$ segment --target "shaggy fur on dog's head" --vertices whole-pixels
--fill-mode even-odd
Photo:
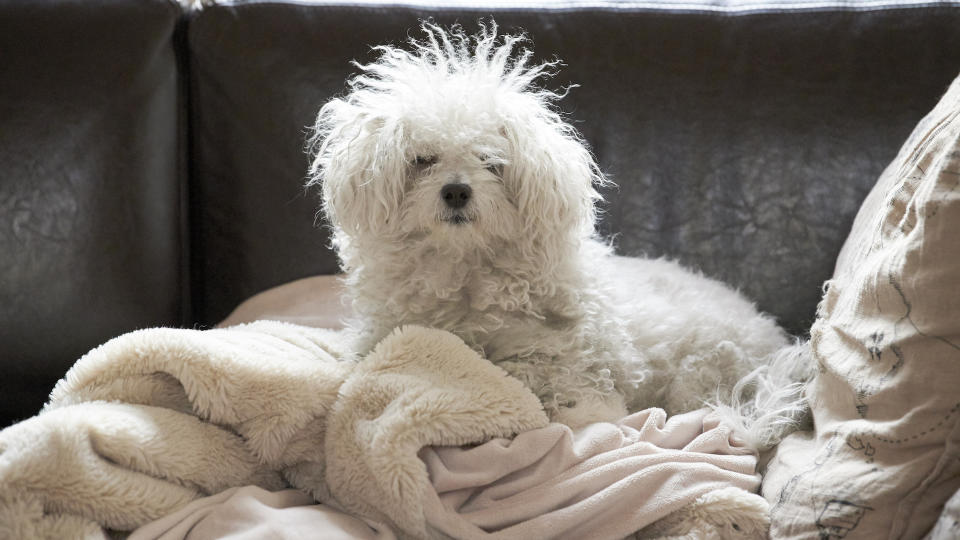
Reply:
[[[347,236],[418,237],[444,246],[453,234],[456,244],[469,243],[471,247],[491,249],[501,242],[525,238],[530,249],[556,254],[555,244],[592,233],[594,218],[595,184],[604,180],[578,133],[557,114],[553,105],[559,94],[535,86],[554,63],[532,64],[530,51],[521,47],[523,36],[507,36],[498,40],[496,26],[492,23],[475,36],[468,36],[455,28],[448,33],[431,24],[424,24],[425,41],[411,40],[412,52],[382,45],[378,62],[356,66],[363,72],[349,81],[351,91],[346,98],[330,100],[320,111],[313,141],[314,157],[311,173],[314,182],[323,184],[324,210],[329,220]],[[455,181],[470,184],[477,199],[460,213],[447,209],[436,195],[442,185]],[[545,219],[550,220],[551,228],[542,227]]]
[[[493,23],[469,37],[456,27],[448,33],[431,24],[424,24],[425,41],[411,40],[411,51],[385,46],[375,48],[381,55],[374,64],[356,64],[362,73],[349,80],[350,92],[346,97],[328,102],[320,111],[313,140],[312,182],[323,185],[323,210],[335,230],[334,241],[347,270],[364,266],[363,255],[382,257],[385,250],[422,260],[425,252],[438,253],[452,261],[481,257],[504,259],[505,247],[518,258],[536,263],[535,281],[556,282],[571,251],[594,232],[596,185],[605,181],[578,133],[554,109],[558,94],[535,86],[538,80],[547,76],[553,63],[532,63],[530,51],[522,47],[523,36],[498,37]],[[471,200],[463,209],[451,209],[438,194],[449,183],[463,183],[471,188]],[[433,269],[410,262],[402,265],[418,272],[425,282],[438,283]]]

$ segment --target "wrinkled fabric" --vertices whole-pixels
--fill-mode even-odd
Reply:
[[[300,540],[306,538],[322,538],[326,540],[394,540],[396,536],[382,524],[368,523],[323,504],[315,503],[312,498],[300,491],[291,489],[272,492],[253,486],[227,489],[215,495],[196,500],[175,512],[136,530],[129,536],[128,540],[209,540],[228,537],[232,540],[259,540],[265,538],[280,540]]]
[[[575,433],[559,423],[521,434],[511,440],[495,440],[473,448],[425,448],[420,455],[426,464],[434,491],[426,494],[425,511],[432,526],[449,535],[460,538],[619,538],[633,533],[696,502],[703,495],[729,487],[737,487],[723,503],[728,522],[742,524],[742,538],[765,538],[767,505],[753,493],[759,486],[755,453],[739,445],[729,427],[720,424],[704,410],[667,418],[661,409],[650,409],[625,417],[619,424],[595,423]],[[699,519],[707,519],[723,513],[705,507]]]

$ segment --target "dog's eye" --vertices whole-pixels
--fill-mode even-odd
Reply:
[[[503,170],[503,164],[495,161],[491,161],[489,157],[485,156],[480,156],[480,159],[483,164],[483,167],[488,171],[499,177],[502,176]]]
[[[423,168],[431,166],[437,163],[438,160],[436,156],[430,155],[419,155],[415,157],[413,164],[418,167]]]

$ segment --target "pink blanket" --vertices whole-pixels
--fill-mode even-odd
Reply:
[[[751,494],[759,487],[755,455],[738,444],[728,429],[703,410],[667,419],[663,410],[651,409],[627,417],[619,424],[595,424],[575,433],[558,423],[523,433],[512,439],[497,439],[472,447],[425,447],[419,454],[427,469],[432,487],[425,495],[424,510],[431,529],[459,538],[620,538],[642,529],[641,537],[682,534],[700,538],[701,533],[726,538],[766,538],[766,505],[762,498]],[[250,487],[196,501],[182,510],[136,531],[131,540],[222,537],[245,538],[269,532],[277,538],[299,538],[303,530],[313,531],[311,536],[329,538],[394,538],[394,532],[382,524],[364,521],[313,501],[295,491],[273,493]]]

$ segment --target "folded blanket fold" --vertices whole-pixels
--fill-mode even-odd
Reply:
[[[735,537],[750,538],[765,526],[765,510],[755,504],[755,456],[739,447],[729,429],[715,424],[701,412],[667,421],[656,409],[629,418],[622,426],[597,425],[575,435],[563,426],[549,424],[534,394],[447,332],[416,327],[399,328],[359,362],[340,362],[349,343],[342,333],[262,320],[248,325],[212,330],[149,329],[123,335],[84,355],[57,385],[40,415],[0,432],[0,538],[52,538],[89,537],[109,529],[128,531],[171,513],[194,500],[237,486],[256,485],[272,491],[290,485],[329,505],[394,529],[400,537],[505,537],[521,534],[543,537],[617,537],[654,523],[647,531],[660,536],[729,529]]]
[[[341,394],[330,416],[326,444],[328,463],[327,479],[332,493],[344,508],[369,518],[392,521],[402,530],[418,538],[427,538],[428,528],[422,506],[423,494],[430,490],[425,464],[418,457],[419,450],[428,445],[455,446],[482,442],[494,437],[505,437],[546,425],[548,421],[537,398],[518,381],[471,350],[458,337],[446,332],[416,328],[396,331],[380,343],[368,357],[361,361],[341,388]]]
[[[237,485],[255,484],[270,489],[278,489],[284,485],[278,474],[261,466],[237,435],[191,416],[163,408],[116,403],[91,402],[53,410],[4,430],[0,439],[3,451],[0,472],[2,497],[40,500],[45,513],[78,515],[110,529],[129,530],[172,511],[192,500]],[[14,539],[31,537],[11,535]]]
[[[163,406],[189,411],[205,421],[231,427],[246,440],[250,449],[267,465],[277,466],[291,460],[289,454],[292,439],[315,419],[324,418],[335,400],[348,366],[338,362],[334,354],[341,353],[342,338],[335,332],[261,320],[248,325],[203,331],[159,328],[137,331],[119,337],[90,352],[75,364],[53,390],[47,410],[75,403],[100,400]]]

